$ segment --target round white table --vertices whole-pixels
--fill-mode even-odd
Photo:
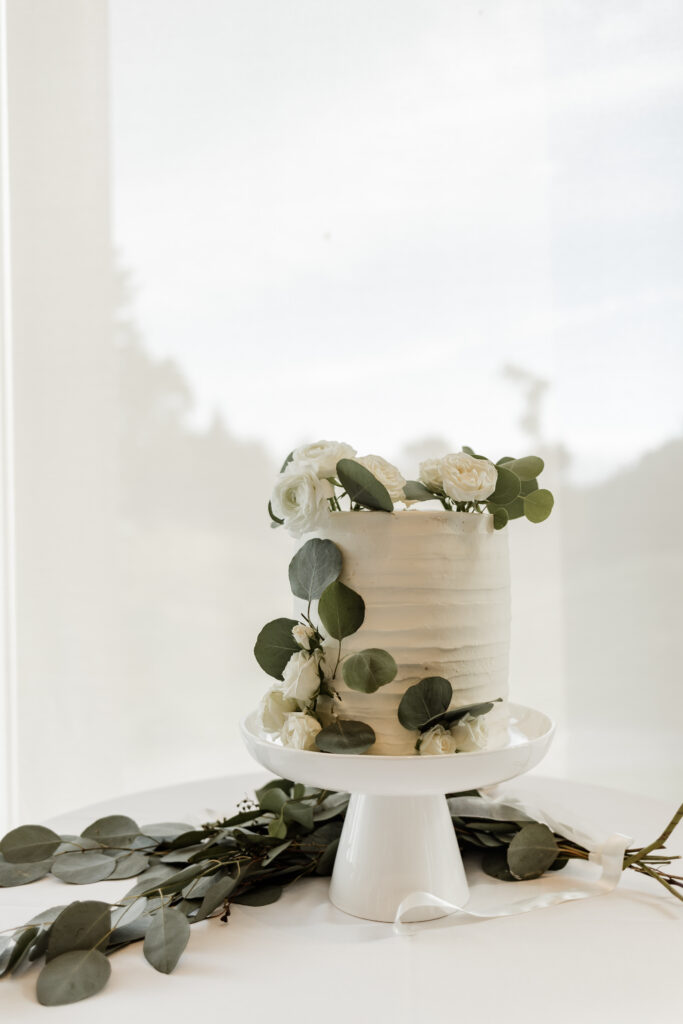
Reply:
[[[510,917],[480,920],[455,915],[420,927],[415,936],[395,936],[391,926],[352,918],[335,909],[327,899],[328,879],[303,880],[285,892],[279,903],[260,908],[234,906],[228,926],[215,919],[193,926],[190,942],[175,973],[166,977],[145,962],[139,943],[113,955],[111,980],[102,993],[81,1003],[55,1008],[40,1007],[35,1000],[36,970],[0,983],[0,1018],[4,1021],[98,1022],[145,1021],[170,1023],[205,1018],[261,1024],[320,1021],[330,1024],[357,1022],[504,1022],[508,1024],[593,1024],[675,1024],[683,1018],[683,906],[656,884],[627,873],[614,893]],[[676,810],[668,803],[576,783],[530,775],[499,788],[554,812],[560,807],[572,823],[594,822],[604,831],[622,831],[641,845],[653,840]],[[59,832],[79,832],[98,816],[125,812],[141,823],[174,819],[197,824],[232,812],[238,800],[268,777],[261,774],[200,781],[108,801],[47,822]],[[21,924],[44,908],[78,899],[114,900],[130,888],[134,880],[68,887],[57,880],[46,879],[24,887],[0,890],[0,930]],[[531,895],[542,882],[508,883],[491,880],[467,862],[472,907],[494,885],[502,903]],[[591,866],[571,864],[555,878],[585,877]],[[674,835],[669,849],[683,853],[683,835]]]

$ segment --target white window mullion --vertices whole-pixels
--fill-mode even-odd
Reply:
[[[14,465],[12,379],[12,313],[11,290],[8,126],[6,1],[0,0],[0,659],[0,833],[15,823],[17,804],[16,743],[17,737],[17,708],[14,543]]]

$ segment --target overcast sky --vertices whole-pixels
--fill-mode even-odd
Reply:
[[[199,423],[218,408],[235,435],[261,438],[277,456],[304,439],[339,438],[391,457],[409,440],[426,434],[473,445],[494,456],[530,448],[518,422],[524,405],[522,388],[501,371],[512,363],[549,382],[542,423],[544,439],[569,447],[574,479],[593,480],[683,430],[683,239],[680,183],[683,179],[683,9],[677,2],[446,2],[363,0],[112,0],[113,204],[118,256],[135,280],[135,315],[150,351],[177,358],[197,394]]]

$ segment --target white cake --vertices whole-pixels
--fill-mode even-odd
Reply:
[[[494,531],[491,515],[412,509],[386,514],[379,512],[335,512],[317,536],[332,540],[344,555],[341,581],[363,596],[366,617],[360,630],[343,641],[343,654],[370,648],[386,649],[398,664],[397,678],[371,695],[348,689],[339,671],[334,683],[342,699],[338,716],[365,722],[375,730],[376,741],[368,753],[388,755],[414,754],[418,734],[404,728],[398,721],[397,708],[406,688],[428,676],[443,676],[453,687],[452,709],[477,702],[504,698],[487,716],[489,748],[504,743],[507,719],[510,601],[507,531]]]

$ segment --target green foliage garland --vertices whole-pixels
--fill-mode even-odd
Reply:
[[[27,825],[13,830],[0,841],[1,867],[7,868],[1,886],[21,885],[50,873],[60,878],[59,865],[64,858],[82,858],[83,871],[72,870],[69,882],[82,885],[90,881],[89,857],[105,857],[111,864],[110,879],[118,877],[119,865],[135,857],[137,884],[117,902],[77,901],[43,911],[24,925],[0,934],[0,976],[20,974],[34,965],[42,965],[37,980],[37,999],[46,1006],[77,1002],[99,992],[111,977],[110,954],[139,941],[145,957],[156,971],[171,973],[189,941],[191,924],[214,916],[227,924],[232,905],[264,906],[277,900],[285,887],[305,877],[331,875],[349,796],[276,778],[256,791],[255,799],[245,799],[231,817],[195,828],[183,823],[163,823],[139,827],[132,819],[113,816],[99,820],[78,836],[61,836],[41,826]],[[588,850],[534,821],[493,821],[474,816],[451,816],[462,849],[480,854],[483,871],[506,882],[538,878],[548,870],[561,870],[570,859],[588,860]],[[683,804],[657,839],[643,848],[626,850],[623,867],[655,879],[680,901],[683,878],[666,867],[676,858],[658,853],[683,817]],[[48,855],[36,861],[37,852]]]

